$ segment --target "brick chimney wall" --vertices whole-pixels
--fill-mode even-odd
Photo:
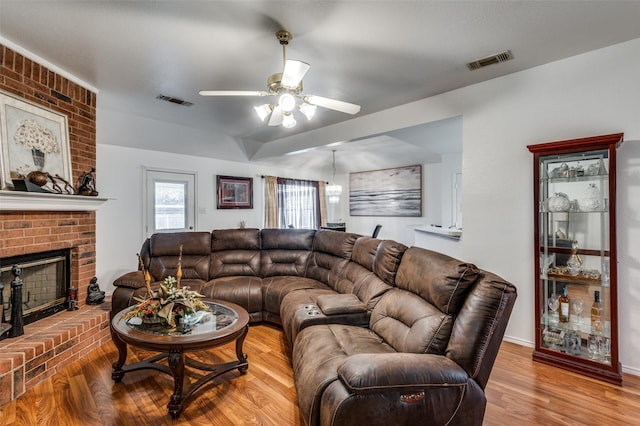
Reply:
[[[37,63],[5,46],[0,44],[0,89],[41,106],[68,116],[70,150],[72,169],[73,185],[77,187],[79,177],[96,165],[96,94]],[[71,248],[71,285],[79,289],[79,305],[84,304],[90,279],[95,275],[95,212],[33,211],[0,211],[0,258],[65,248]]]

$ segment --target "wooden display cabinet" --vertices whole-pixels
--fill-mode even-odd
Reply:
[[[616,151],[623,139],[623,133],[531,145],[527,148],[533,153],[534,178],[535,310],[535,339],[534,360],[616,384],[623,383],[618,350],[616,220]],[[555,296],[566,292],[569,299],[568,307],[564,298],[561,306],[555,303]],[[600,309],[591,312],[596,292],[600,299]],[[579,315],[581,301],[583,308]]]

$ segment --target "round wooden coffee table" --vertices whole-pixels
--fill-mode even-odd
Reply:
[[[226,372],[236,369],[243,375],[248,369],[247,355],[243,353],[242,346],[248,331],[249,316],[246,310],[233,303],[218,301],[205,301],[213,315],[199,323],[185,328],[179,327],[172,329],[167,328],[132,324],[122,318],[132,307],[123,310],[116,314],[111,322],[111,335],[119,353],[118,359],[113,365],[112,379],[116,382],[120,382],[126,373],[143,369],[152,369],[172,376],[174,380],[174,391],[167,406],[169,414],[175,419],[182,411],[184,402],[197,390],[214,378]],[[223,345],[235,341],[237,360],[219,364],[208,364],[188,358],[184,353],[209,349]],[[160,353],[147,359],[125,366],[128,345]],[[185,390],[185,366],[201,372],[193,375],[196,381],[186,380],[190,386]],[[158,363],[167,358],[167,363]]]

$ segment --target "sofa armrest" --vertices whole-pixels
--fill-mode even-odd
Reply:
[[[330,294],[318,296],[316,302],[322,313],[328,316],[342,314],[366,312],[366,305],[354,294],[349,293],[347,294]]]
[[[465,370],[453,361],[441,355],[405,353],[390,353],[388,354],[358,354],[349,357],[338,370],[338,374],[343,383],[351,392],[361,395],[390,392],[411,392],[427,388],[442,387],[459,387],[468,385],[469,376]]]
[[[117,287],[119,286],[123,287],[127,287],[136,289],[137,288],[141,288],[145,286],[144,274],[140,271],[134,271],[125,274],[116,279],[112,284]]]

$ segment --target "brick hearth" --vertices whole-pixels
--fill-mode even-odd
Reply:
[[[109,319],[110,301],[94,306],[86,305],[75,311],[64,311],[37,322],[24,326],[25,334],[19,337],[0,341],[0,406],[18,397],[40,382],[65,368],[70,363],[81,358],[110,340]]]

